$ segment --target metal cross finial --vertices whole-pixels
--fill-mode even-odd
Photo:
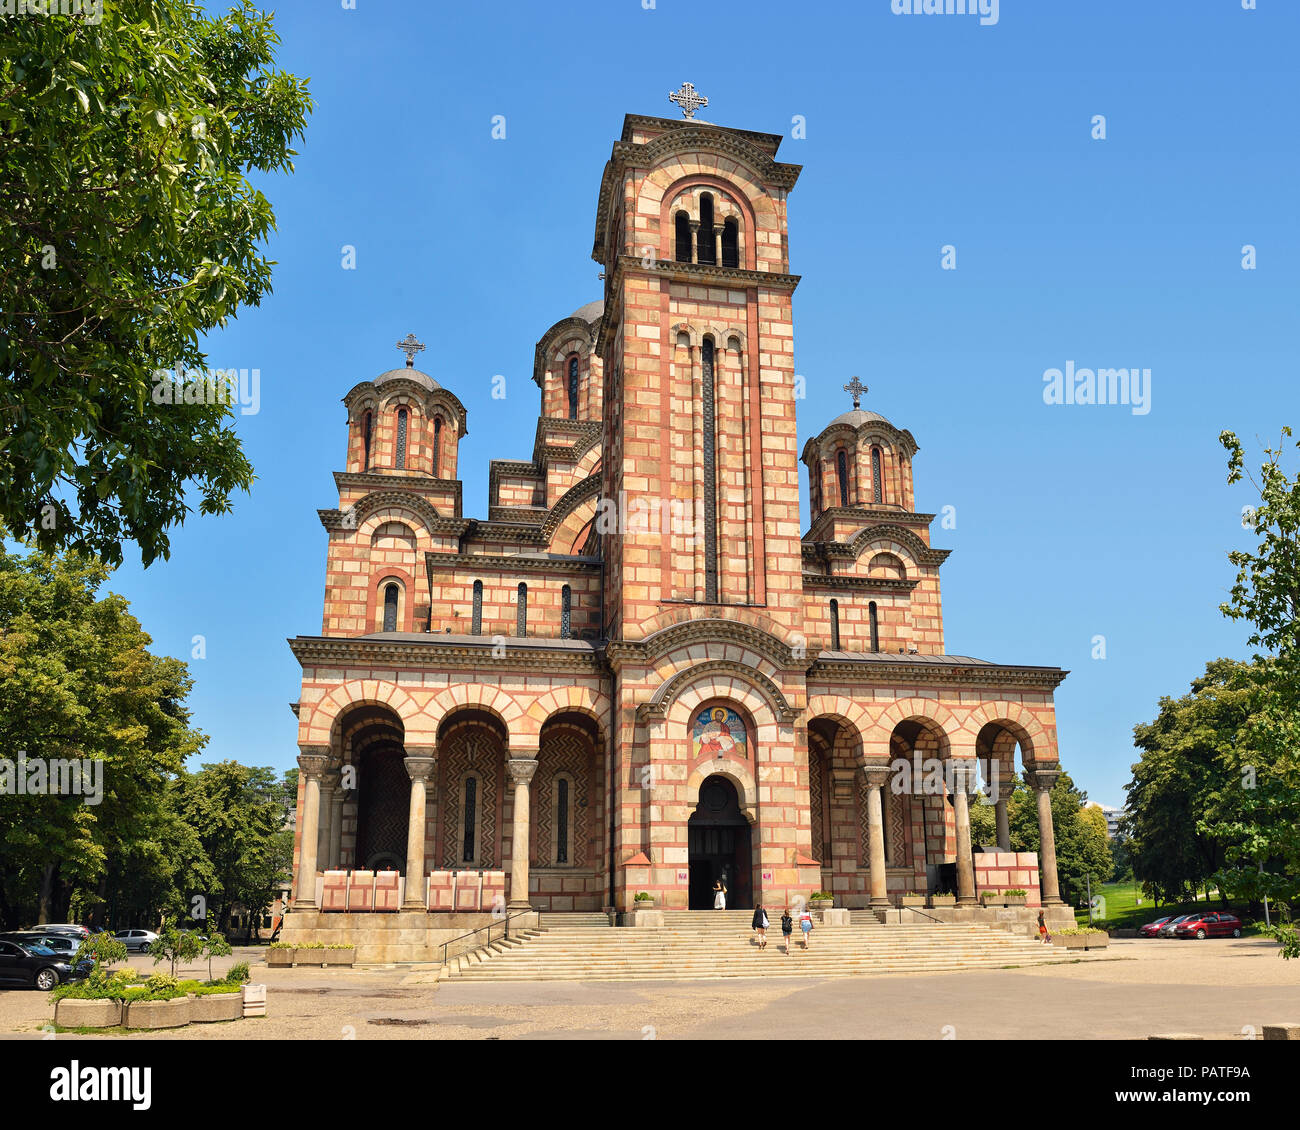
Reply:
[[[425,349],[425,345],[418,342],[413,333],[408,333],[405,339],[396,343],[396,348],[405,352],[407,356],[407,360],[406,364],[408,368],[413,368],[413,363],[415,354]]]
[[[860,399],[862,394],[868,391],[867,386],[863,385],[856,375],[851,378],[851,382],[844,385],[843,389],[851,394],[853,399],[853,407],[856,411],[860,406]]]
[[[684,82],[680,90],[669,93],[669,99],[681,108],[686,119],[692,119],[697,108],[708,106],[709,102],[708,98],[697,94],[692,83]]]

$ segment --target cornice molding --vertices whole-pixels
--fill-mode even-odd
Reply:
[[[508,571],[582,573],[600,572],[600,559],[590,558],[544,556],[540,557],[524,556],[444,553],[427,551],[424,555],[427,565],[436,568],[490,569]]]
[[[775,636],[761,629],[739,621],[711,617],[678,621],[640,640],[614,640],[607,643],[606,654],[616,670],[629,663],[649,664],[676,648],[686,647],[696,643],[720,642],[741,644],[765,656],[779,668],[788,669],[797,667],[791,647]]]
[[[841,431],[853,434],[857,439],[865,438],[872,432],[878,433],[891,440],[906,450],[909,458],[914,458],[920,448],[910,430],[898,428],[885,420],[870,419],[856,425],[845,422],[833,422],[817,435],[806,442],[799,458],[807,465],[813,456],[820,454],[817,450],[827,437]]]
[[[802,712],[791,705],[779,687],[767,676],[755,669],[730,660],[716,660],[693,664],[674,674],[660,685],[649,700],[637,706],[636,711],[641,722],[664,720],[669,708],[687,686],[696,679],[719,673],[727,674],[759,688],[782,721],[791,722]]]
[[[339,666],[367,664],[438,670],[442,669],[496,671],[530,670],[601,674],[604,669],[597,645],[581,647],[548,647],[545,642],[532,637],[504,637],[504,648],[495,643],[492,636],[481,637],[482,642],[469,643],[463,637],[453,642],[445,641],[437,634],[428,634],[420,639],[408,640],[378,639],[362,637],[298,637],[287,640],[291,650],[302,666]]]
[[[864,659],[830,659],[822,655],[817,658],[806,672],[810,680],[820,676],[875,686],[895,686],[901,684],[1019,687],[1038,689],[1053,689],[1065,679],[1069,672],[1060,668],[1007,666],[987,664],[967,665],[955,664],[917,663]]]
[[[803,573],[802,577],[804,588],[809,588],[849,590],[855,589],[885,592],[910,592],[916,588],[920,579],[875,578],[844,575],[833,575]]]
[[[386,506],[399,507],[418,514],[427,530],[432,533],[442,517],[425,497],[414,492],[395,489],[371,491],[352,504],[348,509],[353,515],[353,520],[345,524],[346,511],[337,509],[317,511],[323,526],[330,531],[356,531],[373,512]]]

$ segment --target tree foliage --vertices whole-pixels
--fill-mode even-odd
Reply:
[[[118,564],[123,540],[136,541],[145,564],[169,552],[168,530],[187,515],[186,487],[196,486],[201,513],[226,512],[234,489],[247,490],[254,478],[224,403],[155,404],[156,373],[206,370],[203,336],[270,292],[272,264],[260,249],[275,223],[271,205],[247,175],[292,170],[293,143],[302,135],[311,104],[305,81],[275,68],[273,20],[243,0],[225,16],[209,17],[190,0],[111,0],[98,24],[73,16],[10,18],[0,23],[0,523],[48,550],[74,548]]]

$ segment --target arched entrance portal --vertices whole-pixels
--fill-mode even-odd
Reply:
[[[724,777],[714,774],[701,783],[697,808],[688,821],[689,905],[691,909],[712,909],[714,900],[713,883],[721,877],[728,890],[727,908],[752,908],[752,861],[750,825],[741,810],[735,786]]]

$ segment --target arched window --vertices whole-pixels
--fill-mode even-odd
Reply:
[[[876,602],[872,601],[869,605],[870,641],[871,651],[875,653],[880,651],[879,636],[878,611]]]
[[[700,214],[697,262],[701,264],[716,264],[716,236],[714,230],[714,212],[713,197],[708,193],[703,193],[700,198]]]
[[[836,468],[840,501],[840,505],[847,507],[849,503],[848,482],[848,469],[846,452],[842,449],[837,453],[836,462]]]
[[[675,218],[675,261],[688,263],[692,262],[691,247],[692,242],[689,218],[685,212],[679,211]]]
[[[840,627],[838,601],[834,599],[829,601],[831,636],[831,650],[836,651],[840,650]]]
[[[574,420],[578,419],[579,362],[577,356],[572,356],[568,364],[568,409],[569,419]]]
[[[879,448],[872,448],[872,457],[873,497],[875,503],[882,503],[883,499],[882,478],[882,462]]]
[[[527,585],[521,582],[517,589],[517,602],[516,635],[520,637],[526,636],[527,632]]]
[[[478,781],[476,776],[471,775],[465,778],[463,792],[463,813],[462,862],[471,863],[477,859],[476,826]]]
[[[718,603],[717,549],[716,538],[716,477],[714,371],[714,341],[707,336],[702,342],[702,431],[704,536],[705,603]]]
[[[363,470],[369,470],[370,466],[371,448],[373,428],[373,415],[368,409],[364,415],[362,425],[363,449]]]
[[[571,609],[572,593],[571,586],[565,584],[562,589],[561,632],[561,638],[571,638]]]
[[[393,632],[397,630],[398,607],[399,601],[399,586],[395,583],[389,583],[384,589],[383,632]]]
[[[735,218],[728,218],[724,224],[722,235],[722,267],[739,267],[738,224]]]
[[[471,630],[471,634],[477,636],[482,634],[482,620],[483,584],[481,580],[475,580],[473,587],[473,596]]]
[[[434,478],[439,477],[440,471],[439,465],[440,461],[441,438],[443,423],[441,416],[436,416],[434,422],[432,452],[432,471]]]
[[[406,465],[407,430],[408,422],[408,413],[406,408],[399,408],[397,415],[397,438],[395,460],[395,468],[404,469]]]
[[[569,860],[569,841],[570,807],[569,780],[565,777],[559,777],[556,781],[556,864],[566,864]]]

